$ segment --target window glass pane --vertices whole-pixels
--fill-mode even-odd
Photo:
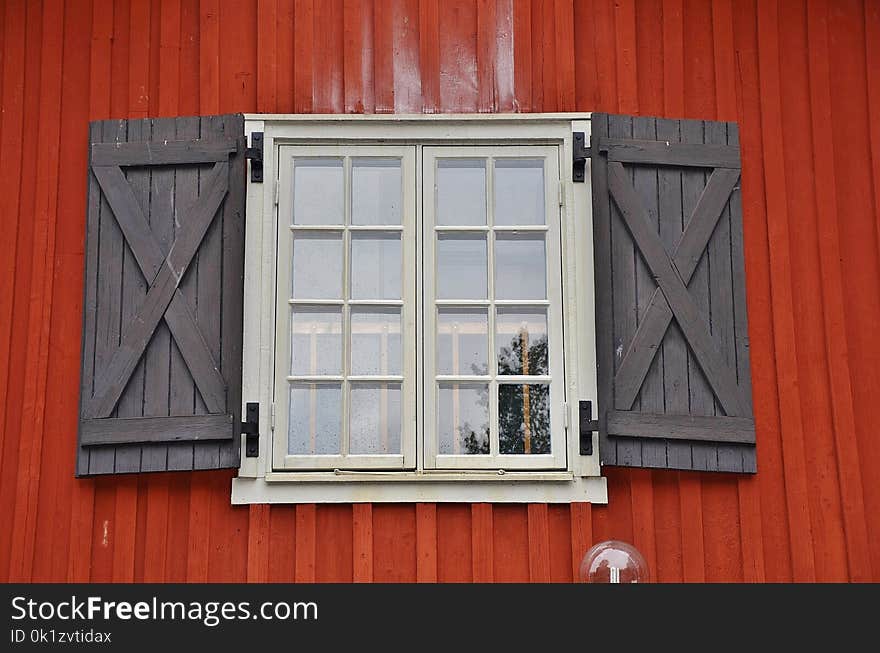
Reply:
[[[342,295],[342,235],[331,233],[295,233],[293,241],[292,282],[292,297],[299,299],[340,299]]]
[[[550,419],[549,384],[499,384],[498,391],[500,454],[549,454],[551,450],[550,445]]]
[[[488,373],[488,320],[486,308],[471,309],[442,307],[438,309],[437,374],[462,375],[484,375]]]
[[[290,391],[288,434],[288,453],[292,455],[340,454],[341,408],[341,387],[337,384],[291,384]]]
[[[437,209],[436,224],[441,225],[486,225],[486,182],[485,159],[438,159],[437,163],[436,178],[436,203]]]
[[[401,163],[399,159],[355,158],[352,162],[352,225],[401,225],[402,190],[401,183]]]
[[[353,383],[351,387],[350,420],[350,454],[401,454],[401,384],[391,383],[371,384]]]
[[[460,383],[440,383],[438,390],[438,424],[439,454],[489,454],[488,400],[490,387],[486,384]]]
[[[351,373],[355,375],[402,375],[401,354],[401,326],[400,309],[394,308],[351,307]]]
[[[499,375],[548,375],[548,350],[546,310],[542,308],[498,308],[496,319],[496,335],[495,344]]]
[[[292,349],[291,375],[337,375],[342,373],[342,322],[341,309],[332,307],[298,307],[292,310]]]
[[[293,223],[300,225],[342,225],[344,221],[344,203],[343,160],[338,158],[310,159],[295,159],[293,188],[294,200],[294,210]]]
[[[545,220],[543,160],[524,160],[503,159],[495,161],[494,193],[495,197],[495,225],[521,225],[544,224]]]
[[[546,295],[546,259],[543,235],[497,234],[495,245],[495,299],[544,299]]]
[[[401,295],[401,242],[399,233],[381,234],[352,233],[351,252],[351,299],[399,299]]]
[[[487,249],[485,236],[468,234],[440,234],[437,241],[437,294],[439,299],[484,299],[487,295]]]

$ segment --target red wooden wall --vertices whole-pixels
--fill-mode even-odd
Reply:
[[[0,217],[7,253],[0,266],[0,579],[45,581],[442,580],[570,580],[587,545],[611,537],[632,541],[644,552],[657,579],[664,581],[880,580],[880,269],[880,3],[869,0],[498,0],[130,0],[7,0],[0,5]],[[689,473],[609,470],[609,506],[422,505],[231,507],[229,472],[74,480],[88,121],[105,118],[247,112],[361,112],[561,111],[588,110],[741,121],[744,156],[743,178],[751,343],[760,474],[747,478]]]

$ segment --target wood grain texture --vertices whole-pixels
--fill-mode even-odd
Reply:
[[[494,2],[494,24],[477,2],[344,0],[320,14],[311,0],[36,2],[9,0],[0,9],[0,218],[8,244],[0,287],[0,510],[16,525],[0,535],[0,579],[47,581],[175,579],[217,581],[266,576],[271,580],[354,579],[354,509],[274,506],[265,514],[229,505],[230,471],[169,475],[170,479],[72,479],[70,464],[75,461],[80,354],[104,357],[113,325],[102,325],[103,342],[80,338],[84,261],[98,252],[85,246],[89,121],[248,111],[420,111],[577,110],[656,115],[656,141],[701,142],[705,134],[680,134],[680,117],[740,123],[743,240],[731,242],[731,258],[744,257],[748,292],[734,297],[734,307],[748,303],[749,323],[734,326],[737,375],[750,358],[759,474],[749,478],[656,470],[640,477],[623,468],[608,468],[610,505],[549,507],[546,534],[530,542],[530,514],[525,506],[492,505],[492,580],[529,580],[532,569],[557,581],[573,578],[586,545],[613,537],[627,539],[656,550],[656,580],[877,580],[880,572],[880,485],[871,482],[880,464],[877,438],[880,349],[875,334],[880,315],[880,247],[878,243],[880,11],[875,3],[647,0],[643,2],[516,0]],[[471,581],[475,555],[490,550],[472,521],[472,506],[420,504],[373,511],[373,577]],[[706,416],[717,410],[673,319],[649,377],[666,387],[693,381],[695,388],[671,413],[697,404]],[[208,259],[222,257],[226,215],[205,235],[206,252],[183,285],[214,357],[233,364],[235,352],[224,355],[223,335],[189,291],[227,306],[225,296],[209,288]],[[635,182],[638,192],[650,193],[656,180],[661,211],[690,215],[705,185],[705,175],[668,166]],[[711,252],[692,277],[709,295],[720,282]],[[200,443],[192,454],[194,467],[209,467],[222,457],[219,444]],[[128,397],[123,415],[142,417],[171,404]],[[138,283],[115,287],[117,315],[131,314]],[[666,458],[694,466],[690,444],[665,441]],[[671,253],[685,226],[660,220],[660,240]],[[109,469],[126,469],[141,452],[130,452],[94,460]],[[177,200],[207,179],[198,172],[175,178]],[[196,389],[169,357],[167,371],[191,401]],[[722,465],[726,454],[717,447],[696,456],[701,469]],[[317,43],[316,16],[327,22],[328,43]],[[220,126],[199,122],[191,141]],[[134,179],[148,198],[150,172]],[[137,261],[125,253],[122,268],[137,273]],[[332,44],[342,56],[318,59]],[[206,413],[196,396],[191,414]]]

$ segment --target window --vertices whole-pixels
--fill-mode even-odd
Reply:
[[[440,120],[430,117],[260,118],[248,121],[246,131],[264,131],[265,184],[249,184],[245,273],[244,395],[260,394],[271,407],[270,433],[263,435],[258,459],[244,459],[233,489],[233,501],[470,500],[603,500],[604,485],[594,456],[580,456],[576,431],[578,398],[595,388],[594,351],[583,351],[583,329],[592,339],[592,307],[564,299],[567,277],[580,268],[589,280],[589,255],[578,262],[577,250],[590,236],[570,220],[565,199],[579,201],[562,165],[571,142],[572,118],[474,117]]]

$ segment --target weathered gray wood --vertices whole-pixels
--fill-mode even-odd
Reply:
[[[639,249],[655,277],[681,328],[705,375],[728,414],[733,415],[743,415],[748,407],[741,397],[739,389],[735,382],[735,374],[723,361],[711,339],[708,326],[688,292],[657,235],[650,230],[644,217],[645,211],[627,180],[622,164],[611,162],[608,166],[609,189]]]
[[[165,256],[146,219],[128,183],[119,168],[96,168],[95,174],[119,224],[139,266],[142,276],[152,282],[163,265]],[[165,315],[165,320],[187,363],[208,405],[211,412],[219,412],[225,403],[225,383],[218,369],[219,365],[215,360],[197,325],[192,309],[180,290],[176,290]],[[169,220],[173,221],[172,207],[173,201],[171,184],[174,173],[156,170],[153,174],[154,221],[167,212]],[[163,204],[168,204],[168,210],[164,211],[159,208]]]
[[[686,415],[689,410],[688,392],[687,345],[678,325],[671,321],[660,344],[663,366],[664,396],[664,413]],[[685,224],[682,203],[682,179],[681,168],[667,167],[658,167],[658,194],[660,237],[665,249],[674,252],[680,242]],[[690,442],[666,440],[667,467],[678,469],[690,469],[692,465],[692,451]],[[661,119],[657,121],[657,140],[679,143],[681,139],[680,120]]]
[[[151,120],[98,122],[90,126],[90,142],[111,144],[150,141],[150,161],[132,160],[124,176],[118,167],[96,166],[90,176],[87,226],[80,445],[77,457],[77,475],[232,467],[238,465],[239,443],[235,426],[240,419],[241,299],[243,275],[243,221],[244,195],[243,120],[241,116]],[[168,142],[219,140],[227,153],[218,165],[152,156]],[[124,224],[132,223],[140,231],[120,230],[97,176],[114,177],[118,195],[125,195]],[[206,390],[207,404],[191,373],[197,355],[212,363],[214,390]],[[102,394],[105,376],[115,368],[122,383],[114,388],[115,402]],[[119,366],[120,352],[141,348],[134,365]],[[91,433],[96,429],[119,439],[112,443],[92,444]],[[101,400],[111,404],[104,417],[90,420],[90,413]],[[231,288],[222,288],[227,279],[238,280]],[[201,346],[192,346],[193,336],[201,339]],[[208,452],[196,462],[195,451]],[[147,145],[121,149],[130,153]],[[237,241],[224,244],[226,234]],[[228,360],[223,359],[223,347],[229,350]],[[183,301],[183,309],[172,308]]]
[[[621,139],[609,138],[599,140],[599,151],[607,154],[607,160],[613,162],[643,164],[662,166],[677,166],[719,168],[740,168],[739,148],[722,145],[704,145],[632,139]]]
[[[751,444],[755,442],[754,419],[745,417],[707,416],[656,414],[644,412],[620,411],[611,411],[607,416],[609,433],[615,436],[637,437],[647,439],[671,439],[710,442],[714,443],[723,442],[743,444]]]
[[[97,300],[95,360],[95,373],[100,373],[119,341],[119,324],[121,312],[123,236],[113,217],[109,205],[98,189],[100,208],[100,226],[97,280]],[[115,450],[106,449],[90,452],[88,473],[93,474],[113,473],[115,466]],[[102,126],[102,141],[107,142],[124,142],[127,137],[127,121],[105,121]],[[95,391],[94,380],[91,393]]]
[[[93,166],[149,166],[188,165],[200,163],[211,163],[228,161],[231,152],[235,152],[237,145],[234,139],[224,139],[216,141],[186,140],[164,142],[160,141],[105,143],[94,143],[91,148],[91,161]],[[171,121],[156,121],[157,125],[167,124],[171,124]]]
[[[223,240],[222,321],[225,331],[221,345],[221,365],[227,378],[241,379],[244,275],[244,227],[245,223],[244,208],[244,199],[246,191],[246,159],[239,155],[231,163],[228,197],[241,197],[241,202],[226,201],[223,206]],[[244,124],[242,115],[225,115],[216,119],[216,126],[229,138],[238,138],[243,145]],[[241,450],[239,441],[221,444],[219,465],[223,467],[238,467]],[[228,408],[240,421],[242,402],[240,382],[228,386]]]
[[[739,155],[705,166],[709,159],[728,147],[738,152],[738,141],[729,138],[728,124],[594,115],[592,131],[601,152],[591,160],[594,197],[594,244],[597,292],[597,358],[599,371],[600,455],[603,464],[673,469],[696,469],[738,472],[754,470],[754,431],[748,387],[742,380],[750,372],[740,364],[739,321],[746,319],[735,297],[743,296],[744,278],[737,275],[736,220],[739,172]],[[601,156],[602,143],[631,140],[688,144],[688,148],[669,148],[677,153],[705,151],[690,163],[655,157],[639,156]],[[633,381],[617,383],[629,375],[637,350],[642,361]],[[614,158],[633,160],[625,166]]]
[[[694,351],[689,347],[688,354],[688,388],[689,414],[715,415],[715,399],[712,388],[701,367]],[[710,315],[709,274],[709,258],[706,250],[699,260],[687,288],[704,320],[708,323]],[[709,170],[697,168],[684,168],[682,172],[682,194],[683,208],[690,212],[695,208],[704,191]],[[711,443],[692,443],[691,448],[692,463],[695,470],[714,471],[718,470],[717,457],[717,446]],[[696,144],[705,144],[705,122],[696,120],[681,120],[682,142]]]
[[[659,287],[652,283],[654,289],[647,302],[647,308],[635,336],[620,365],[615,380],[615,405],[617,409],[626,410],[630,409],[643,382],[660,344],[672,320],[673,315]],[[730,169],[718,169],[712,174],[688,223],[681,239],[673,254],[673,264],[685,285],[689,283],[719,221],[731,192],[739,178],[739,171]]]
[[[109,419],[93,419],[81,421],[80,428],[81,437],[80,444],[85,447],[142,443],[150,443],[154,445],[164,445],[170,442],[185,442],[211,440],[231,440],[234,436],[232,415],[202,415],[193,416],[138,417]]]
[[[124,325],[129,323],[146,294],[147,283],[130,245],[131,239],[121,224],[117,223],[122,230],[126,242],[123,249],[122,312],[120,324]],[[135,368],[117,404],[117,417],[139,417],[143,415],[144,405],[144,385],[145,363],[143,357]],[[149,214],[150,202],[150,169],[142,167],[128,169],[125,177],[122,181],[130,191],[137,205],[145,214]],[[116,446],[114,473],[140,472],[141,467],[142,447],[138,444]],[[129,120],[127,139],[132,140],[145,140],[149,138],[152,130],[152,125],[150,119]],[[112,199],[108,198],[111,209],[116,214]]]
[[[194,310],[190,315],[207,359],[212,361],[213,369],[220,381],[222,390],[216,397],[217,409],[195,411],[196,382],[194,378],[200,376],[197,363],[191,368],[182,352],[190,353],[192,346],[179,342],[175,336],[170,344],[169,371],[169,415],[187,415],[198,412],[203,414],[221,412],[226,407],[225,384],[219,371],[219,357],[214,356],[207,343],[208,337],[198,325]],[[198,198],[198,166],[174,166],[171,180],[173,187],[173,206],[189,206]],[[204,244],[204,238],[194,261],[189,265],[176,293],[191,310],[198,305],[199,298],[195,282],[197,274],[196,265]],[[193,444],[188,442],[168,444],[167,455],[167,470],[191,470],[193,466]],[[195,140],[199,138],[199,118],[179,118],[175,125],[176,132],[175,137],[178,141]],[[172,222],[171,228],[176,239],[178,227]],[[166,314],[166,322],[171,326]]]
[[[125,332],[119,346],[114,350],[110,361],[96,383],[95,398],[86,405],[86,417],[106,417],[111,413],[122,390],[174,295],[179,282],[226,193],[228,178],[228,164],[219,163],[214,166],[209,192],[194,205],[185,210],[185,227],[179,240],[175,242],[157,275],[150,285],[146,298]]]
[[[80,390],[81,402],[92,395],[95,366],[96,340],[96,322],[98,302],[97,294],[99,259],[101,196],[95,178],[90,174],[88,178],[88,187],[84,265],[83,314],[81,345],[82,354]],[[88,474],[90,466],[90,451],[79,446],[77,453],[76,474],[79,476]],[[96,142],[103,139],[103,123],[94,122],[89,125],[89,142]]]
[[[615,372],[621,361],[621,354],[637,330],[637,308],[634,304],[636,294],[635,263],[639,256],[632,239],[629,235],[625,221],[621,218],[618,205],[611,202],[611,255],[614,295],[629,298],[630,302],[613,302]],[[642,462],[641,457],[641,444],[636,441],[620,441],[616,444],[618,462],[630,466],[640,466]],[[629,116],[608,116],[608,135],[613,138],[632,138],[633,118]],[[626,183],[631,184],[631,172]],[[610,180],[609,176],[608,181],[610,190]],[[613,193],[609,194],[613,200]]]
[[[615,373],[615,360],[612,279],[611,238],[611,200],[607,185],[607,167],[602,157],[594,157],[590,160],[593,208],[594,260],[595,269],[594,280],[596,303],[595,311],[598,385],[598,414],[600,429],[599,453],[602,464],[617,465],[617,445],[615,440],[608,437],[606,422],[607,411],[613,404],[613,380]],[[592,138],[602,138],[608,135],[608,114],[594,113],[591,118],[591,128]]]
[[[632,169],[634,190],[646,208],[649,229],[659,234],[658,189],[658,166],[633,165]],[[649,413],[664,412],[664,393],[662,373],[662,354],[652,357],[641,384],[641,389],[637,390],[639,411]],[[636,289],[636,315],[637,323],[636,338],[644,323],[651,298],[657,288],[656,283],[650,270],[636,249],[635,263]],[[642,465],[653,467],[665,465],[666,460],[666,441],[650,440],[640,440]],[[652,118],[633,118],[633,139],[652,140],[657,139],[656,128],[656,120]],[[618,367],[617,377],[621,373]]]

